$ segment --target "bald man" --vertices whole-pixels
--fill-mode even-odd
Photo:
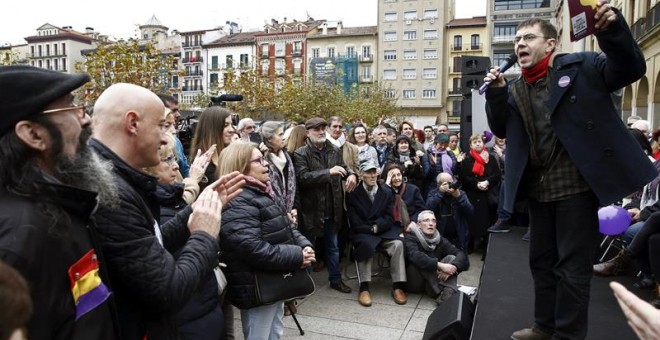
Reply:
[[[166,143],[164,105],[158,97],[147,89],[132,84],[115,84],[102,93],[94,107],[92,148],[104,159],[113,164],[115,184],[119,191],[120,203],[117,207],[100,206],[96,215],[101,242],[106,258],[111,281],[116,285],[114,291],[123,339],[141,339],[145,337],[176,337],[176,332],[170,318],[186,303],[201,281],[212,274],[212,268],[217,264],[218,244],[217,238],[220,228],[221,197],[225,202],[240,191],[240,176],[220,179],[201,194],[197,202],[164,225],[159,226],[159,205],[155,198],[157,179],[139,170],[160,164],[158,151],[160,146]],[[181,251],[176,260],[170,253],[176,250]]]

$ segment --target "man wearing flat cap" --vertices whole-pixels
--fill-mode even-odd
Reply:
[[[306,144],[295,151],[294,160],[300,191],[301,208],[299,214],[301,232],[314,244],[317,237],[323,237],[325,249],[325,256],[331,287],[343,293],[350,293],[351,289],[343,283],[339,264],[339,254],[337,234],[342,222],[344,195],[342,181],[346,180],[346,187],[354,187],[357,182],[357,176],[344,164],[342,152],[326,138],[325,129],[328,124],[323,118],[315,117],[306,121],[307,137]]]
[[[92,215],[98,204],[116,205],[117,197],[110,170],[86,145],[91,133],[91,120],[83,105],[78,105],[72,93],[91,79],[85,74],[69,74],[25,66],[0,67],[0,209],[0,259],[18,270],[28,282],[33,303],[33,313],[27,327],[27,337],[33,339],[116,339],[118,335],[114,299],[105,268],[104,258],[96,241],[96,227]]]
[[[394,197],[391,190],[377,185],[378,172],[377,174],[378,164],[372,161],[366,161],[361,164],[362,180],[354,191],[347,195],[347,211],[350,224],[349,237],[353,247],[353,255],[358,267],[358,279],[360,283],[358,301],[363,306],[368,307],[372,304],[369,287],[371,276],[372,261],[376,250],[384,250],[390,257],[390,271],[393,283],[392,296],[397,305],[408,303],[404,288],[406,280],[405,254],[402,235],[402,227],[400,223],[395,221],[392,215]]]

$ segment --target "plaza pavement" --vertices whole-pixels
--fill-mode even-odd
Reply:
[[[333,339],[422,340],[427,318],[436,307],[434,300],[429,297],[418,294],[408,294],[408,301],[406,305],[396,305],[391,296],[391,282],[388,271],[384,277],[374,277],[370,287],[373,303],[371,307],[363,307],[357,302],[358,288],[357,279],[346,279],[346,275],[355,275],[355,265],[344,260],[342,266],[346,284],[354,290],[351,294],[344,294],[330,288],[325,270],[311,274],[316,284],[316,292],[298,303],[297,318],[306,334],[301,337],[291,316],[284,316],[284,339],[326,340]],[[481,253],[475,252],[469,256],[471,265],[469,270],[460,274],[458,281],[459,285],[478,287],[482,269]],[[234,308],[236,339],[243,339],[240,320],[240,312]]]

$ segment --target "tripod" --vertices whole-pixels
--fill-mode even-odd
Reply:
[[[285,302],[285,308],[289,308],[288,309],[299,331],[301,336],[305,334],[295,314],[296,314],[297,309],[295,300],[290,300]]]

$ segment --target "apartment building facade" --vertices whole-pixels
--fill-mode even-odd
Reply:
[[[306,77],[307,61],[307,36],[315,34],[324,20],[316,20],[309,18],[305,21],[300,21],[294,20],[288,23],[285,17],[282,23],[272,19],[270,23],[265,25],[264,31],[255,33],[258,60],[257,70],[261,75],[266,76],[273,82],[276,88],[281,88],[288,77],[294,82],[300,82]]]
[[[204,30],[180,32],[181,40],[181,63],[184,73],[182,79],[180,79],[181,88],[180,103],[186,104],[190,104],[196,96],[206,92],[207,80],[207,64],[205,56],[206,52],[203,47],[203,45],[217,40],[229,34],[222,27],[210,30]]]
[[[334,23],[328,22],[323,23],[317,31],[308,35],[307,40],[307,54],[308,58],[307,69],[308,79],[315,81],[321,80],[316,68],[321,68],[325,70],[328,60],[336,69],[334,77],[347,91],[356,84],[372,84],[375,80],[374,75],[378,74],[377,65],[374,61],[377,43],[377,26],[353,27],[343,27],[343,22],[339,21]]]
[[[75,64],[84,60],[81,51],[83,50],[96,48],[99,37],[92,27],[87,27],[85,33],[75,31],[70,26],[60,27],[47,23],[36,29],[36,35],[25,38],[28,47],[29,64],[36,67],[68,73],[75,72]]]
[[[447,63],[446,56],[443,52],[446,36],[446,24],[453,19],[455,0],[378,0],[378,67],[380,82],[388,89],[387,95],[392,98],[396,98],[396,105],[400,108],[399,115],[413,121],[416,127],[447,120],[445,96],[448,81],[444,76],[444,67]]]
[[[490,44],[488,40],[487,20],[484,16],[461,19],[454,19],[447,24],[446,54],[447,66],[443,68],[443,77],[448,80],[449,85],[444,95],[447,109],[447,123],[454,124],[460,123],[463,98],[463,94],[465,90],[462,85],[465,81],[466,76],[462,75],[462,56],[471,56],[486,57],[490,56]]]
[[[239,76],[243,72],[254,69],[257,52],[255,41],[254,32],[242,32],[228,35],[208,44],[204,44],[203,47],[206,53],[206,64],[208,72],[207,85],[207,93],[211,95],[217,95],[219,89],[223,88],[226,77],[229,73]]]

